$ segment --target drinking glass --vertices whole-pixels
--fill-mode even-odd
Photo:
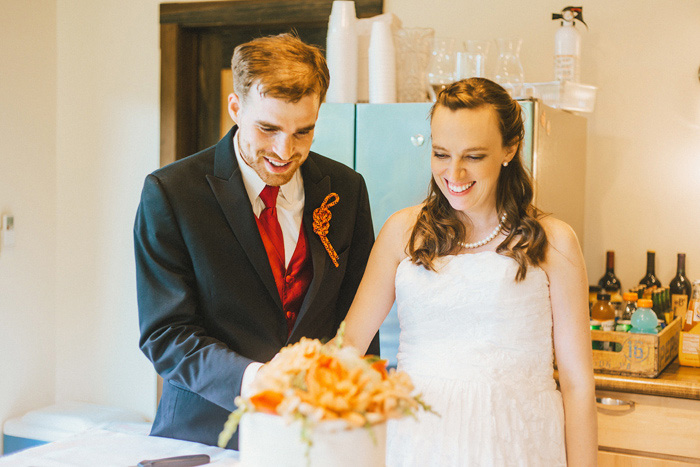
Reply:
[[[508,90],[512,97],[517,97],[521,95],[523,90],[524,76],[523,68],[519,57],[522,39],[510,39],[502,38],[497,40],[499,55],[495,73],[495,81]]]
[[[454,82],[455,62],[454,56],[455,50],[455,38],[437,37],[435,40],[432,55],[428,69],[428,90],[431,100],[435,101],[437,94],[449,85]]]
[[[466,49],[471,58],[470,58],[472,65],[472,72],[471,76],[476,77],[486,77],[486,63],[490,46],[490,42],[481,40],[468,40],[466,43]]]
[[[453,78],[455,82],[464,79],[474,76],[474,65],[473,58],[468,52],[464,51],[459,51],[455,53],[455,69]]]
[[[466,45],[463,51],[459,51],[454,54],[455,58],[455,64],[454,81],[460,80],[473,77],[486,77],[486,72],[485,65],[489,47],[489,41],[470,40],[465,43]]]

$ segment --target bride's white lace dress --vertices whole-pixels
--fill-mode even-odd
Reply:
[[[398,267],[396,277],[396,297],[401,328],[398,367],[409,373],[417,389],[440,416],[421,412],[416,420],[409,417],[388,424],[387,466],[565,466],[564,421],[562,399],[553,378],[552,323],[548,278],[541,268],[529,267],[525,281],[516,282],[517,262],[492,251],[439,258],[435,273],[404,259]]]

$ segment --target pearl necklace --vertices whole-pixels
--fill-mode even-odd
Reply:
[[[490,234],[490,235],[483,239],[477,242],[471,243],[466,243],[460,242],[459,245],[466,249],[471,249],[479,247],[484,245],[488,243],[494,239],[500,232],[503,228],[507,216],[505,212],[501,218],[500,222],[494,229]]]

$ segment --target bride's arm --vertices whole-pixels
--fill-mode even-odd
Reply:
[[[359,287],[345,320],[345,332],[343,340],[344,345],[350,345],[358,349],[361,353],[365,353],[371,341],[389,312],[395,299],[395,288],[394,283],[397,267],[401,260],[406,256],[405,247],[408,237],[407,231],[412,227],[411,214],[415,209],[407,208],[392,215],[384,224],[375,242]]]
[[[561,391],[564,403],[567,462],[570,467],[579,465],[592,466],[597,465],[597,421],[588,307],[588,282],[584,260],[575,233],[567,224],[552,218],[544,218],[542,223],[547,233],[549,244],[544,268],[548,275],[550,283],[550,296],[552,308],[554,343]]]

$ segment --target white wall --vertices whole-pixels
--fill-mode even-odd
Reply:
[[[155,407],[155,375],[150,364],[138,349],[138,329],[132,232],[134,218],[144,176],[159,166],[159,13],[157,1],[121,1],[59,0],[57,12],[58,75],[57,134],[57,214],[56,237],[58,267],[56,281],[57,352],[56,399],[85,401],[131,408],[151,417]]]
[[[700,278],[700,93],[698,70],[700,63],[700,1],[648,2],[607,2],[589,19],[600,24],[598,33],[592,28],[587,58],[592,65],[589,80],[600,86],[597,110],[590,122],[586,218],[586,257],[590,268],[589,278],[597,280],[604,271],[604,249],[612,249],[618,252],[619,276],[624,288],[636,284],[645,274],[647,248],[657,251],[657,274],[666,286],[676,272],[676,252],[687,252],[689,265],[688,275],[692,280]],[[635,12],[629,20],[619,21],[631,12]]]
[[[645,273],[647,248],[657,251],[657,274],[666,285],[675,274],[677,251],[688,254],[688,277],[700,280],[700,112],[700,83],[697,76],[700,63],[700,2],[688,0],[654,1],[619,0],[614,2],[586,1],[575,3],[583,6],[584,17],[590,29],[579,28],[582,34],[582,82],[599,86],[595,112],[588,117],[589,123],[584,249],[590,283],[596,283],[604,272],[605,250],[616,250],[616,271],[625,289],[632,287]],[[468,39],[492,40],[499,37],[519,37],[523,39],[521,57],[527,82],[552,81],[554,34],[559,26],[550,16],[570,3],[539,0],[524,2],[501,0],[482,2],[471,0],[436,0],[428,6],[423,0],[385,0],[385,11],[396,14],[406,27],[432,27],[437,35]],[[492,43],[490,69],[497,57],[496,46]]]
[[[21,2],[1,0],[0,5],[0,134],[0,214],[12,214],[15,218],[15,246],[6,248],[0,245],[0,425],[5,419],[21,415],[29,409],[52,403],[55,391],[55,342],[56,162],[56,15],[55,2],[50,0]]]

